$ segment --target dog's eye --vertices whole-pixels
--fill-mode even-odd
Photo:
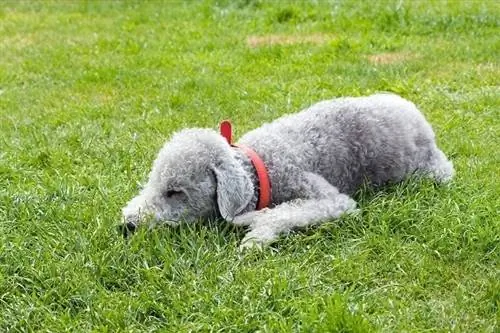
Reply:
[[[171,190],[165,192],[165,197],[170,198],[174,196],[182,193],[181,191]]]

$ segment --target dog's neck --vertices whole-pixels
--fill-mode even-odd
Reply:
[[[253,192],[252,198],[247,206],[242,212],[243,213],[256,210],[259,198],[259,183],[257,174],[255,168],[252,163],[249,157],[241,150],[236,148],[237,153],[236,156],[237,161],[241,164],[246,173],[249,175],[254,189],[254,194]]]

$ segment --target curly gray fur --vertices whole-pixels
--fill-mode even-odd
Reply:
[[[247,157],[239,150],[231,147],[217,132],[207,129],[189,129],[178,132],[164,145],[155,161],[147,183],[143,190],[124,207],[123,216],[126,223],[133,226],[146,223],[146,216],[154,217],[150,221],[175,225],[182,221],[193,222],[199,219],[221,217],[234,224],[248,226],[250,230],[242,241],[243,247],[266,244],[297,227],[303,227],[335,219],[344,213],[355,211],[356,202],[349,196],[366,183],[376,186],[400,181],[416,172],[444,183],[451,179],[454,173],[452,164],[437,146],[432,128],[414,104],[394,94],[377,94],[365,97],[347,97],[320,102],[298,113],[285,116],[248,133],[241,138],[240,143],[249,146],[257,152],[266,164],[272,186],[272,205],[267,209],[256,211],[258,184],[254,171]]]

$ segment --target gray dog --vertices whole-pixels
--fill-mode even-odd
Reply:
[[[141,224],[165,223],[172,225],[204,219],[222,218],[236,225],[250,227],[242,242],[242,247],[261,246],[294,229],[333,220],[343,214],[356,211],[356,203],[350,196],[365,183],[375,186],[397,182],[415,173],[443,182],[449,181],[454,173],[453,165],[437,146],[432,128],[413,103],[393,94],[377,94],[365,97],[334,99],[320,102],[298,113],[285,116],[248,133],[241,138],[240,143],[254,151],[265,165],[270,183],[270,201],[267,208],[257,210],[262,192],[260,176],[256,172],[255,164],[244,149],[233,147],[217,132],[207,129],[188,129],[178,132],[164,145],[154,163],[147,183],[140,193],[122,209],[126,228],[131,231]]]

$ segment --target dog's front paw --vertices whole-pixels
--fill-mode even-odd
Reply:
[[[243,252],[244,251],[248,251],[253,250],[262,251],[264,248],[264,243],[254,240],[245,240],[247,241],[242,241],[242,242],[239,247],[239,251]]]
[[[260,227],[254,229],[245,235],[245,236],[241,242],[239,249],[241,250],[256,249],[262,250],[266,246],[270,244],[276,240],[277,236],[276,232],[272,228],[268,227]]]

